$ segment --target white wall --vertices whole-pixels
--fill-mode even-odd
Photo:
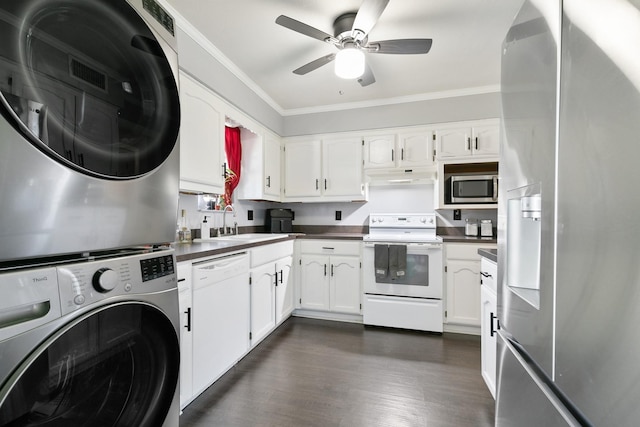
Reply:
[[[411,213],[432,212],[434,208],[434,193],[433,184],[374,186],[370,188],[368,203],[357,202],[331,203],[278,203],[234,200],[235,218],[231,212],[226,213],[228,227],[237,221],[239,226],[264,226],[265,210],[271,208],[289,208],[295,212],[295,225],[333,225],[356,226],[367,225],[370,213]],[[197,212],[197,196],[188,194],[180,194],[179,210],[186,209],[189,222],[191,228],[198,228],[205,214],[213,219],[208,219],[211,227],[222,227],[222,212]],[[247,210],[253,210],[254,220],[249,222],[247,215]],[[339,221],[335,220],[335,214],[337,210],[341,211],[343,218]]]

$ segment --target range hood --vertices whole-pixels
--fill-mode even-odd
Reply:
[[[391,169],[371,169],[365,170],[365,182],[371,186],[419,184],[432,184],[437,178],[437,170],[435,167],[431,168],[426,168],[403,169],[399,169],[395,168]]]

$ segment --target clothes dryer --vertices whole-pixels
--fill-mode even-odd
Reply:
[[[179,186],[179,151],[178,140],[180,113],[177,83],[177,58],[174,21],[155,0],[3,0],[0,4],[0,209],[0,263],[15,260],[170,242],[174,240]]]

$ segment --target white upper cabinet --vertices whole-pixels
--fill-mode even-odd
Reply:
[[[393,133],[364,136],[365,150],[365,155],[364,169],[384,169],[422,167],[426,167],[433,166],[433,132],[429,129],[414,129]]]
[[[285,145],[285,199],[300,197],[315,197],[320,196],[321,192],[320,188],[321,172],[321,157],[322,151],[321,142],[319,139],[298,142]]]
[[[242,146],[241,178],[235,193],[239,199],[281,201],[281,156],[282,152],[280,139],[270,134],[260,135],[243,128],[241,136]]]
[[[392,168],[396,166],[396,134],[385,134],[387,135],[368,136],[364,136],[365,156],[364,169],[375,168]]]
[[[436,133],[436,150],[438,159],[445,160],[475,157],[495,157],[499,156],[500,136],[499,118],[479,121],[459,123],[455,125],[437,128]]]
[[[398,164],[402,168],[413,167],[429,166],[433,165],[433,132],[430,130],[423,130],[413,132],[399,133],[398,137],[398,141],[400,149],[400,158]]]
[[[181,118],[180,141],[180,190],[187,191],[215,193],[222,193],[224,189],[224,124],[225,118],[224,107],[214,93],[204,86],[187,75],[181,72],[180,77]]]
[[[266,136],[264,140],[264,162],[263,187],[266,200],[280,200],[281,192],[281,167],[282,151],[280,139],[275,137]]]
[[[284,155],[285,182],[284,189],[284,201],[300,201],[315,202],[365,200],[365,195],[362,172],[362,140],[359,136],[348,137],[333,137],[325,139],[293,140],[285,142]]]
[[[329,139],[323,140],[322,147],[322,191],[324,196],[345,196],[350,197],[355,196],[362,196],[362,142],[360,138],[353,138]]]

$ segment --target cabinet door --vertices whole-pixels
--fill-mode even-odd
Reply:
[[[496,156],[499,154],[500,142],[500,127],[497,125],[475,126],[473,129],[473,149],[474,155],[487,155]]]
[[[447,318],[446,316],[447,323],[451,323],[474,326],[480,326],[480,307],[478,301],[480,301],[480,261],[458,260],[447,260]]]
[[[218,100],[211,91],[181,72],[180,79],[181,123],[180,134],[180,189],[185,190],[221,193],[224,189],[224,176],[223,144],[224,138],[224,114]]]
[[[177,263],[177,270],[179,297],[180,321],[180,405],[181,409],[188,404],[193,396],[192,377],[192,334],[191,330],[192,322],[192,299],[191,276],[191,262]]]
[[[472,146],[471,141],[472,131],[471,127],[461,127],[459,128],[453,128],[437,130],[436,134],[437,154],[438,158],[463,157],[467,157],[472,155]]]
[[[392,134],[385,135],[366,137],[364,139],[365,154],[364,165],[364,169],[373,168],[393,168],[396,164],[396,137]]]
[[[290,143],[285,146],[285,197],[294,197],[317,196],[321,194],[320,186],[321,174],[321,140],[312,140],[309,141]]]
[[[497,295],[489,286],[483,285],[481,287],[481,372],[487,386],[495,400],[496,370],[496,365],[497,339],[496,332],[492,333],[496,328],[494,319],[497,314]]]
[[[281,188],[281,148],[280,141],[272,137],[268,136],[264,138],[264,194],[266,195],[275,196],[273,197],[279,200]]]
[[[334,256],[330,256],[330,310],[338,312],[360,314],[362,293],[360,283],[360,258],[352,256]]]
[[[433,132],[429,131],[422,131],[424,132],[410,133],[404,133],[399,135],[399,143],[400,149],[399,166],[404,167],[433,166]]]
[[[330,304],[330,295],[328,269],[329,269],[329,258],[326,256],[310,255],[301,255],[300,292],[300,307],[304,309],[321,310],[325,311],[329,310]]]
[[[260,342],[275,326],[275,290],[276,270],[275,263],[269,263],[251,270],[251,284],[250,288],[251,308],[251,344],[252,346]]]
[[[276,289],[276,324],[280,324],[284,320],[291,314],[294,308],[294,294],[293,275],[291,274],[292,264],[292,257],[287,257],[276,262],[276,272],[277,276]]]
[[[361,196],[363,192],[362,159],[362,142],[360,138],[350,138],[346,139],[330,139],[322,141],[322,170],[323,168],[322,190],[324,196]]]

